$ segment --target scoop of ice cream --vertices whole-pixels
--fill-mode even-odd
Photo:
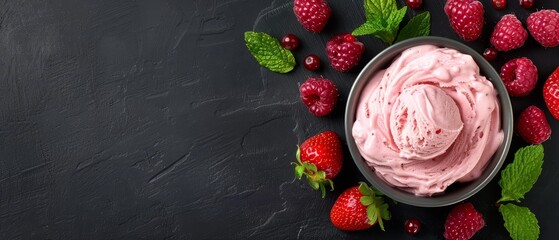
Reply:
[[[387,69],[377,71],[361,92],[352,134],[360,153],[368,164],[378,176],[389,184],[417,195],[428,196],[442,192],[452,183],[470,181],[479,177],[490,159],[502,142],[504,137],[501,124],[497,92],[490,81],[480,74],[479,67],[471,56],[459,52],[453,49],[443,48],[431,45],[423,45],[410,48],[402,52]]]
[[[399,155],[404,158],[422,160],[428,160],[440,155],[445,152],[452,144],[458,136],[463,127],[459,110],[454,100],[438,87],[428,84],[419,84],[405,89],[398,97],[390,115],[390,129],[395,143],[400,151]]]

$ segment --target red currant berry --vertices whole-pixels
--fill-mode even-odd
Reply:
[[[493,5],[495,9],[500,10],[505,9],[507,4],[507,1],[505,0],[492,0]]]
[[[498,54],[496,49],[492,47],[488,47],[483,53],[483,57],[488,61],[494,61],[497,57]]]
[[[292,50],[296,49],[299,45],[299,40],[297,36],[293,34],[287,34],[282,37],[281,44],[285,49]]]
[[[305,57],[304,62],[304,67],[311,71],[315,71],[319,69],[321,63],[319,57],[313,54],[312,54]]]
[[[422,0],[406,0],[406,2],[407,6],[413,9],[419,9],[422,5]]]
[[[421,222],[416,218],[412,218],[414,217],[407,219],[404,224],[404,230],[408,233],[412,235],[416,235],[420,230],[421,226]]]
[[[532,8],[532,7],[534,4],[534,0],[520,0],[520,4],[523,8],[528,9]]]

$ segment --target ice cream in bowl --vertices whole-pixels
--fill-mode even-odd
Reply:
[[[506,90],[498,74],[486,60],[471,48],[453,40],[437,37],[420,37],[398,43],[386,49],[369,62],[358,76],[349,95],[345,118],[345,131],[352,157],[362,174],[376,188],[398,202],[425,207],[435,207],[453,204],[472,196],[488,184],[499,171],[507,155],[512,137],[512,107]]]

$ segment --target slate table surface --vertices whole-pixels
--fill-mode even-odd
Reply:
[[[351,86],[360,69],[387,45],[372,37],[358,37],[368,48],[360,65],[348,73],[337,73],[325,63],[319,72],[306,71],[300,64],[289,74],[276,74],[260,67],[244,47],[243,32],[253,30],[266,32],[278,38],[287,33],[294,33],[301,37],[302,47],[294,53],[299,63],[307,53],[315,53],[326,63],[324,44],[334,34],[351,31],[364,21],[363,0],[329,0],[334,14],[326,28],[320,35],[307,32],[295,21],[290,0],[170,0],[160,1],[138,0],[20,0],[0,2],[0,239],[442,239],[443,223],[451,207],[423,208],[390,202],[393,219],[386,223],[386,233],[375,228],[359,232],[342,232],[333,227],[329,220],[329,210],[340,192],[364,179],[355,166],[346,147],[344,168],[336,180],[336,189],[323,199],[304,182],[295,180],[290,162],[294,160],[296,145],[320,131],[335,130],[345,143],[343,117],[345,104]],[[554,239],[559,215],[558,137],[554,135],[545,143],[546,155],[542,175],[533,189],[519,205],[527,206],[537,215],[541,228],[541,239]],[[530,104],[546,109],[540,92],[544,81],[559,63],[559,48],[544,49],[530,37],[523,48],[503,54],[493,64],[498,69],[507,60],[521,56],[530,57],[539,68],[539,81],[534,93],[527,97],[513,99],[515,115]],[[340,104],[330,116],[322,118],[311,116],[299,100],[298,87],[307,77],[324,76],[334,81],[340,90]],[[476,235],[477,239],[509,239],[495,204],[500,195],[497,176],[484,190],[469,199],[484,215],[487,226]],[[480,52],[487,46],[492,27],[504,14],[514,12],[523,21],[536,9],[559,8],[558,2],[537,0],[534,10],[524,10],[513,0],[504,11],[494,11],[489,0],[484,0],[486,24],[481,39],[467,44]],[[450,28],[443,10],[444,1],[425,1],[423,10],[429,10],[432,15],[432,35],[458,39]],[[403,232],[403,220],[415,216],[423,222],[421,233],[414,238]],[[512,160],[512,152],[527,144],[515,135],[507,163]],[[554,133],[559,132],[559,124],[546,112]],[[407,18],[417,14],[409,9]]]

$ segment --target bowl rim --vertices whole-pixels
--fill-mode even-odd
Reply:
[[[478,192],[483,188],[497,175],[506,159],[511,144],[513,132],[513,114],[511,101],[504,85],[497,72],[490,63],[486,60],[477,52],[468,46],[455,40],[441,37],[429,36],[424,37],[418,37],[400,42],[388,47],[382,51],[366,64],[357,77],[351,88],[346,105],[346,109],[344,119],[345,123],[344,127],[348,146],[353,160],[361,173],[373,187],[377,189],[393,200],[410,205],[422,207],[439,207],[451,205],[465,200]],[[484,171],[480,177],[467,183],[456,192],[452,192],[430,197],[417,196],[413,194],[388,185],[374,173],[372,169],[366,164],[357,147],[352,134],[352,129],[355,118],[356,110],[362,90],[372,75],[377,71],[384,68],[394,60],[402,51],[411,47],[426,44],[450,48],[471,56],[478,65],[480,69],[480,73],[488,79],[498,91],[498,95],[500,106],[501,122],[501,127],[504,133],[503,143],[501,144],[488,163]]]

